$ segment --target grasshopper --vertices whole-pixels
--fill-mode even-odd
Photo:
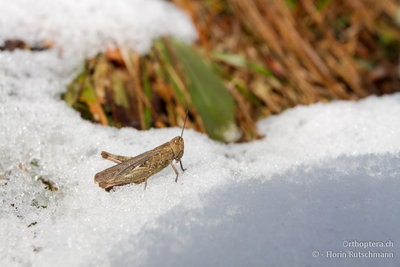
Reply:
[[[176,175],[175,182],[178,180],[178,172],[176,168],[173,164],[173,160],[180,163],[181,171],[186,171],[183,167],[181,159],[184,153],[184,140],[182,138],[188,114],[187,112],[180,137],[179,135],[169,141],[151,150],[134,157],[129,157],[116,155],[103,151],[101,152],[101,156],[106,159],[114,162],[118,164],[100,172],[95,175],[94,180],[101,187],[108,191],[113,187],[133,183],[139,184],[145,182],[144,189],[147,187],[147,181],[149,177],[157,173],[169,165],[172,167]]]

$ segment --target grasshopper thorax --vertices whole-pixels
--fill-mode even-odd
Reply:
[[[184,141],[182,137],[178,136],[169,141],[170,146],[172,149],[174,155],[174,159],[177,161],[179,161],[182,157],[184,153]]]

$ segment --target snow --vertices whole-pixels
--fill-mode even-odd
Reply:
[[[189,41],[195,34],[186,16],[169,4],[161,1],[121,1],[114,11],[109,4],[92,0],[85,3],[40,1],[31,6],[23,1],[8,2],[2,7],[9,15],[0,19],[0,39],[21,38],[34,42],[53,37],[60,47],[44,52],[17,51],[0,53],[0,266],[251,266],[398,266],[400,235],[400,196],[400,94],[380,97],[372,96],[358,102],[335,101],[331,103],[297,107],[259,122],[258,128],[267,138],[250,143],[223,145],[189,129],[185,130],[184,174],[180,171],[178,183],[174,183],[175,175],[170,166],[149,179],[147,189],[135,184],[119,187],[107,194],[93,182],[94,174],[114,164],[100,157],[101,150],[122,155],[133,156],[163,143],[180,134],[179,128],[138,131],[131,128],[115,129],[94,124],[84,120],[60,99],[66,85],[79,70],[83,54],[88,55],[101,50],[108,44],[124,42],[130,47],[145,48],[156,35],[173,32]],[[130,5],[138,17],[120,23],[133,32],[103,30],[98,16],[121,19]],[[327,251],[394,252],[394,258],[327,258]],[[392,241],[395,246],[384,248],[344,247],[343,241]],[[58,188],[56,192],[46,190],[38,177],[53,181]],[[175,17],[179,26],[163,23]],[[4,27],[5,21],[14,27],[13,31]],[[53,12],[45,13],[40,6],[46,6]],[[66,7],[65,17],[60,16],[61,8]],[[166,7],[168,12],[153,11]],[[83,16],[94,8],[98,11]],[[95,23],[85,24],[84,18]],[[319,257],[312,257],[316,250]]]
[[[69,56],[82,57],[83,55],[92,56],[106,48],[105,43],[109,46],[130,47],[141,53],[146,52],[151,45],[151,39],[163,35],[173,35],[189,42],[196,38],[196,34],[188,16],[169,3],[158,0],[129,0],[105,1],[99,0],[81,1],[77,0],[63,1],[41,0],[34,3],[28,0],[17,0],[13,1],[2,1],[2,16],[0,16],[0,44],[9,39],[22,39],[30,44],[36,44],[53,42],[56,47],[60,49],[62,53]]]

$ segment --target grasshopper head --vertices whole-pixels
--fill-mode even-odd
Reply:
[[[182,157],[184,153],[184,141],[182,137],[178,136],[174,138],[169,142],[169,143],[173,151],[174,155],[174,159],[177,161],[179,161]]]

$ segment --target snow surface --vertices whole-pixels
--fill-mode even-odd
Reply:
[[[59,48],[43,52],[14,51],[14,52],[0,52],[0,266],[399,266],[400,225],[400,94],[381,97],[372,96],[358,102],[335,102],[291,109],[278,116],[271,116],[257,124],[265,139],[246,144],[231,144],[230,146],[214,142],[205,136],[188,129],[184,132],[185,154],[182,161],[187,171],[180,172],[178,183],[173,182],[176,176],[170,166],[150,179],[144,192],[143,184],[119,187],[108,194],[93,182],[94,174],[114,164],[101,158],[100,151],[133,156],[153,148],[180,134],[180,128],[155,129],[143,132],[131,128],[116,129],[93,124],[80,118],[79,114],[59,99],[66,85],[79,70],[82,60],[79,55],[103,49],[113,34],[116,40],[131,38],[137,30],[141,36],[128,42],[131,47],[147,47],[156,34],[124,21],[124,27],[132,27],[132,34],[101,29],[97,13],[110,18],[123,17],[126,12],[123,8],[110,11],[111,5],[99,1],[87,1],[89,4],[78,3],[78,0],[53,5],[51,1],[36,1],[34,7],[23,1],[7,2],[8,20],[0,18],[0,38],[17,37],[23,39],[26,34],[33,42],[41,28],[45,39],[53,36],[51,29],[60,29],[54,34],[62,47],[77,52],[75,57],[60,56]],[[162,1],[148,1],[139,8],[139,1],[120,1],[122,6],[137,5],[138,9],[143,8],[149,17],[139,16],[145,12],[134,11],[143,21],[140,27],[159,29],[157,34],[170,33],[175,28],[162,22],[170,20],[173,15],[181,18],[175,33],[191,38],[193,29],[183,14]],[[336,252],[351,250],[356,252],[383,251],[394,252],[394,258],[327,258],[323,255],[330,250]],[[394,246],[388,248],[344,248],[343,241],[392,241]],[[66,23],[72,23],[86,47],[78,48]],[[59,190],[55,192],[44,189],[38,177],[54,181]],[[49,7],[54,13],[42,21],[41,4]],[[153,15],[152,8],[166,7],[168,12]],[[100,8],[86,17],[81,9]],[[61,8],[58,5],[66,6],[66,18],[59,18]],[[13,31],[4,28],[5,22],[15,26]],[[81,16],[96,23],[85,25]],[[98,32],[98,34],[82,34],[83,31]],[[79,6],[76,16],[73,7]],[[312,257],[317,250],[321,255]]]
[[[42,0],[33,2],[29,0],[0,0],[2,14],[0,18],[0,44],[9,39],[22,39],[32,45],[51,42],[66,55],[79,58],[83,55],[92,56],[98,52],[106,49],[105,45],[134,48],[141,53],[146,52],[151,45],[151,39],[163,35],[173,35],[189,42],[194,40],[197,35],[188,16],[170,3],[158,0],[118,0],[114,1],[90,0],[83,1],[77,0],[62,1]]]

